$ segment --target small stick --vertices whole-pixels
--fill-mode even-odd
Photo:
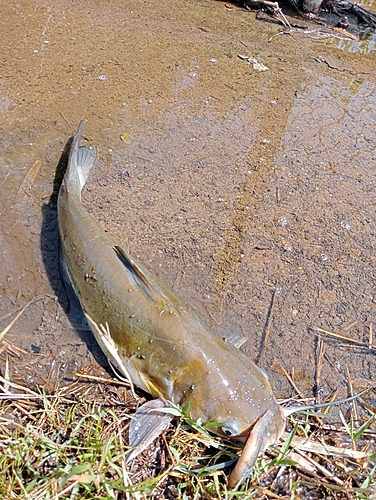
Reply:
[[[330,471],[315,460],[312,458],[304,454],[304,458],[313,465],[325,476],[329,478],[335,482],[339,485],[344,485],[343,481],[337,477]]]
[[[133,484],[127,471],[125,458],[122,455],[121,461],[122,475],[123,483],[125,487],[130,486],[134,485]],[[141,500],[141,496],[139,492],[136,491],[131,494],[130,493],[126,491],[125,493],[126,497],[127,500],[131,500],[129,499],[134,498],[137,500]],[[119,422],[117,422],[118,440],[119,438],[120,448],[122,449],[124,448],[124,444],[122,436],[122,430],[121,430]]]
[[[278,365],[278,366],[289,381],[292,386],[299,396],[303,399],[304,397],[296,385],[291,377],[282,365]]]
[[[346,371],[347,379],[349,387],[350,396],[351,398],[354,394],[354,393],[351,380],[350,377],[349,368],[348,370],[348,365],[346,365]],[[358,415],[356,406],[355,401],[355,399],[352,403],[354,419],[356,422],[358,419]]]
[[[176,466],[176,461],[173,455],[172,454],[170,449],[164,432],[161,435],[162,439],[164,443],[168,454],[170,459],[173,466]]]
[[[373,329],[372,322],[370,322],[369,327],[369,340],[368,345],[369,349],[372,349],[373,341]]]
[[[108,383],[116,385],[121,385],[126,387],[129,388],[129,383],[127,382],[123,382],[122,380],[116,379],[106,378],[92,375],[76,373],[75,374],[78,378],[82,378],[99,382]]]
[[[25,306],[20,306],[15,309],[16,310],[11,311],[0,318],[0,322],[1,322],[12,316],[14,314],[21,310]]]
[[[346,324],[341,325],[340,331],[343,332],[344,332],[353,328],[353,327],[358,325],[358,320],[354,320],[354,321],[346,323]]]
[[[352,348],[353,349],[363,349],[367,348],[368,350],[368,341],[367,343],[363,343],[360,345],[349,345],[349,343],[339,343],[337,344],[338,348],[343,348],[348,349]],[[374,349],[371,348],[371,351],[376,349],[376,347],[372,348]]]
[[[63,119],[68,123],[71,128],[74,128],[70,121],[67,119],[61,110],[59,110],[59,112]]]
[[[376,346],[372,344],[373,345],[369,345],[369,343],[362,342],[358,340],[352,338],[338,333],[332,332],[322,329],[318,327],[314,327],[314,330],[339,339],[345,340],[352,343],[358,344],[361,346],[369,348],[371,350],[376,350]]]
[[[254,4],[259,4],[264,5],[272,9],[278,19],[279,15],[282,19],[282,21],[281,22],[285,25],[283,26],[291,27],[289,22],[283,13],[280,7],[279,6],[278,2],[273,2],[269,0],[249,0]]]
[[[42,398],[42,396],[34,391],[28,388],[10,381],[1,376],[0,377],[0,384],[4,384],[0,386],[0,390],[3,390],[5,385],[19,390],[24,391],[30,396],[32,396],[38,398]],[[12,396],[12,394],[10,393],[6,393],[6,395]]]
[[[0,342],[13,326],[19,318],[28,307],[35,302],[45,297],[45,295],[41,295],[31,300],[25,305],[11,322],[5,329],[0,332]]]
[[[363,451],[358,451],[350,449],[337,447],[330,445],[326,443],[322,444],[318,442],[309,441],[306,437],[302,438],[295,435],[291,442],[291,446],[296,449],[313,453],[317,454],[334,456],[344,458],[355,460],[359,460],[367,458],[368,454]],[[283,439],[287,438],[287,433],[283,434]]]
[[[9,392],[9,386],[8,381],[10,380],[9,371],[9,359],[7,355],[6,357],[5,368],[4,379],[5,381],[2,388],[4,391],[5,392]]]
[[[259,355],[256,361],[256,366],[260,366],[263,360],[265,353],[270,334],[272,313],[275,299],[276,291],[276,287],[274,287],[272,295],[271,302],[268,313],[267,318],[264,336],[263,338],[262,345],[260,350]]]
[[[321,377],[322,363],[324,352],[324,344],[322,339],[321,336],[317,336],[316,355],[316,366],[315,381],[316,391],[315,398],[318,404],[319,403],[321,402],[320,392],[321,382]]]
[[[17,346],[3,338],[2,341],[2,346],[0,350],[0,353],[4,351],[4,350],[8,350],[11,354],[19,358],[23,355],[28,354],[30,354],[25,350]]]

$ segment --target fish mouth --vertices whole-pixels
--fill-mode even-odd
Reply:
[[[234,436],[233,439],[244,444],[246,444],[249,438],[254,425],[251,426],[237,436]]]

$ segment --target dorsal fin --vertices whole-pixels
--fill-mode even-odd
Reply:
[[[171,302],[171,298],[167,295],[152,277],[145,274],[141,267],[119,246],[115,244],[114,249],[119,259],[132,275],[136,284],[149,299],[153,301],[158,301],[162,303],[163,307],[167,310],[171,310],[173,306]]]

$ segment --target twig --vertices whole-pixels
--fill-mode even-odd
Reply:
[[[262,341],[262,345],[257,359],[256,362],[257,365],[260,366],[263,360],[265,353],[270,334],[271,326],[271,322],[274,303],[275,299],[276,291],[276,287],[274,287],[272,295],[271,302],[268,313],[265,330],[264,336]]]
[[[163,441],[168,454],[170,459],[173,466],[176,466],[176,461],[171,451],[166,438],[165,435],[164,431],[161,435]]]
[[[129,388],[130,383],[117,379],[106,378],[92,375],[77,373],[74,374],[79,378],[81,378],[95,381],[100,382],[107,383],[115,385],[121,385]]]
[[[133,486],[132,480],[131,480],[128,471],[127,473],[126,462],[123,454],[121,458],[121,466],[123,477],[122,476],[124,487]],[[137,500],[141,500],[142,498],[141,494],[137,491],[135,491],[131,493],[127,491],[125,492],[126,498],[128,500],[132,499],[130,498],[134,498]],[[120,448],[123,449],[124,448],[124,444],[122,435],[122,431],[120,427],[120,423],[119,421],[115,424],[117,425],[118,437],[120,445]]]
[[[74,128],[72,124],[65,116],[61,110],[59,110],[59,112],[62,117],[69,125],[72,129]]]
[[[334,456],[356,460],[367,458],[368,454],[364,452],[355,450],[336,447],[331,445],[323,444],[316,442],[310,441],[305,438],[294,436],[290,445],[294,448],[305,451],[319,454],[324,455]],[[284,436],[287,440],[288,434],[289,433],[285,433]]]
[[[372,322],[370,322],[369,327],[369,341],[368,345],[369,349],[372,349],[373,339],[373,329]]]
[[[12,355],[17,357],[21,357],[22,355],[29,354],[28,351],[25,350],[17,346],[3,338],[2,341],[2,346],[0,349],[0,353],[6,350]]]
[[[14,314],[21,310],[24,306],[20,306],[15,309],[16,310],[11,311],[0,318],[0,322],[1,322],[12,316]]]
[[[317,331],[325,334],[329,336],[341,339],[351,343],[358,344],[363,347],[369,348],[371,350],[376,350],[376,346],[372,344],[373,345],[369,345],[369,342],[366,343],[352,338],[341,334],[325,330],[318,327],[313,327],[313,329]]]
[[[353,327],[358,325],[358,320],[354,320],[341,325],[340,330],[342,332],[344,332],[353,328]]]
[[[315,384],[316,388],[315,392],[315,396],[317,403],[320,403],[321,397],[320,398],[321,378],[322,363],[324,351],[324,344],[322,339],[321,336],[317,336],[316,355],[316,363]]]
[[[269,0],[248,0],[251,2],[249,3],[264,5],[270,8],[276,16],[277,18],[281,17],[280,21],[284,24],[283,25],[291,28],[289,21],[287,19],[279,6],[278,2],[273,2]]]
[[[47,295],[43,295],[37,296],[37,297],[29,301],[20,311],[7,327],[0,332],[0,342],[13,326],[19,318],[28,307],[35,302],[36,302],[45,297]]]
[[[346,372],[349,389],[350,395],[351,398],[354,394],[352,383],[350,377],[349,368],[348,370],[348,366],[346,363]],[[358,414],[355,401],[356,400],[352,401],[352,404],[354,419],[356,422],[358,419]]]
[[[339,485],[344,485],[344,482],[340,479],[333,474],[335,473],[333,473],[327,469],[311,457],[304,455],[305,459],[314,466],[325,476],[335,482]],[[299,452],[302,449],[300,448]],[[316,443],[314,444],[318,444],[320,443]]]
[[[289,381],[292,386],[299,396],[299,397],[303,399],[304,397],[302,393],[300,391],[291,377],[282,365],[278,364],[278,367],[286,377]]]

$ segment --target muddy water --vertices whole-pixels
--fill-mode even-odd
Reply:
[[[0,184],[0,236],[2,257],[0,261],[1,329],[15,316],[5,316],[41,294],[41,299],[30,306],[7,335],[0,354],[2,367],[8,353],[12,375],[27,382],[53,380],[87,367],[106,365],[60,272],[55,200],[66,144],[81,118],[85,120],[87,139],[99,147],[100,158],[84,192],[84,204],[100,224],[129,251],[186,299],[215,329],[249,337],[243,348],[252,359],[258,358],[273,295],[270,335],[262,362],[279,397],[295,394],[281,367],[291,374],[304,396],[311,396],[316,382],[325,395],[337,387],[344,396],[348,376],[362,386],[375,376],[375,350],[325,338],[320,381],[316,381],[317,326],[367,342],[376,311],[375,270],[375,125],[376,119],[375,56],[372,50],[342,50],[345,42],[281,35],[268,40],[281,30],[278,26],[255,21],[255,14],[214,1],[140,2],[48,2],[39,0],[3,7],[0,37],[2,52],[0,91]],[[255,57],[269,69],[260,72],[239,55]]]

